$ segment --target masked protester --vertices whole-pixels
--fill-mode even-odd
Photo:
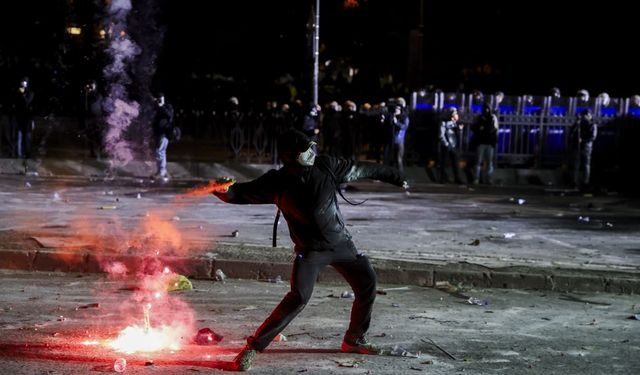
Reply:
[[[34,94],[29,87],[29,79],[26,77],[21,79],[17,90],[15,91],[13,99],[13,112],[17,128],[15,146],[16,144],[16,153],[18,158],[22,158],[29,159],[31,156],[32,133],[34,129],[33,109],[32,104],[34,98]]]
[[[157,173],[151,179],[167,182],[169,178],[167,172],[167,150],[169,142],[172,137],[173,128],[174,112],[173,107],[166,101],[163,93],[157,93],[155,100],[157,105],[155,117],[153,121],[153,129],[155,141],[155,152],[157,169]]]
[[[571,128],[571,135],[574,148],[574,185],[578,188],[583,188],[587,187],[590,181],[591,163],[591,157],[593,149],[593,145],[597,135],[598,126],[593,120],[592,112],[588,109],[584,109],[579,115],[576,121]],[[582,176],[579,172],[583,172]]]
[[[316,156],[313,142],[302,132],[292,129],[283,133],[278,140],[278,150],[284,165],[280,170],[271,170],[253,181],[233,185],[226,190],[213,193],[224,202],[239,204],[275,204],[281,211],[288,224],[296,255],[291,276],[291,289],[271,314],[248,340],[245,347],[234,360],[236,370],[247,371],[258,351],[264,350],[279,333],[303,310],[310,298],[319,272],[326,266],[331,265],[343,276],[353,289],[355,295],[350,324],[341,346],[343,352],[367,354],[382,354],[381,350],[367,341],[364,336],[370,325],[372,308],[376,294],[376,275],[367,257],[357,251],[339,208],[336,191],[339,184],[366,178],[375,179],[407,188],[407,183],[397,169],[370,163],[357,163],[351,160],[327,156]]]

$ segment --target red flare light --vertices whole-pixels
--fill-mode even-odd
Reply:
[[[209,181],[207,185],[192,189],[192,190],[182,195],[184,196],[191,197],[205,196],[216,192],[226,192],[229,188],[231,186],[236,182],[232,178],[231,180],[217,181]]]

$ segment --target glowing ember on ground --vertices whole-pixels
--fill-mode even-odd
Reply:
[[[139,352],[152,352],[166,349],[177,350],[180,348],[180,342],[183,330],[178,327],[163,326],[158,328],[151,328],[147,331],[143,326],[134,325],[128,327],[121,331],[117,339],[109,341],[107,345],[117,351],[129,354]]]
[[[143,305],[143,326],[135,325],[129,326],[122,330],[116,339],[107,341],[106,345],[117,351],[129,354],[140,352],[153,352],[166,349],[175,350],[179,350],[181,339],[186,334],[186,327],[178,326],[171,326],[163,325],[157,328],[151,326],[151,306],[150,302]]]

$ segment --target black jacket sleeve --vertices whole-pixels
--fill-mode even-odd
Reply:
[[[254,180],[244,183],[238,183],[231,186],[226,193],[212,193],[224,202],[236,204],[268,204],[277,202],[279,191],[279,183],[276,170],[272,170]]]
[[[324,162],[336,177],[337,183],[344,183],[364,179],[373,179],[378,180],[398,186],[402,186],[405,182],[405,178],[397,168],[390,167],[378,164],[367,162],[356,162],[342,158],[338,158],[325,156],[320,156],[321,160],[317,162]]]

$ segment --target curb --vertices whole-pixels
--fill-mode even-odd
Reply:
[[[497,269],[491,269],[467,263],[454,263],[441,265],[372,259],[372,263],[377,274],[379,283],[423,286],[432,287],[447,283],[463,287],[521,289],[545,290],[563,292],[600,292],[630,294],[640,294],[640,276],[634,273],[607,271],[594,271],[563,269],[549,269],[518,267],[508,267]],[[1,250],[0,255],[0,269],[58,272],[105,273],[103,264],[119,262],[130,270],[140,270],[157,265],[167,266],[176,272],[195,279],[215,279],[215,270],[220,269],[230,278],[263,280],[270,280],[278,276],[288,281],[292,264],[275,261],[266,261],[227,259],[218,259],[203,257],[164,257],[152,258],[136,255],[110,254],[97,256],[88,252],[50,251],[35,251]],[[319,274],[318,283],[344,283],[343,278],[329,266]]]

